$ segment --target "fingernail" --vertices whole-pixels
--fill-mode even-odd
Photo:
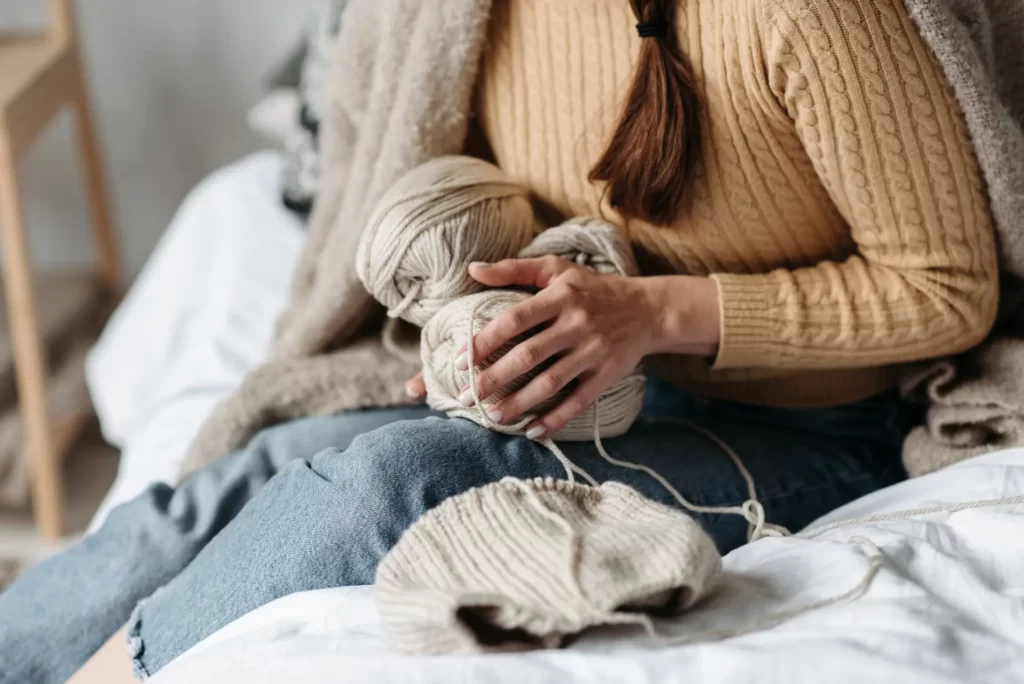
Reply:
[[[498,424],[502,422],[503,415],[501,411],[495,409],[491,409],[486,412],[487,417],[494,423]]]
[[[458,400],[463,406],[468,407],[473,406],[474,402],[473,396],[470,389],[466,389],[459,395]]]
[[[545,428],[539,425],[535,425],[526,431],[525,435],[528,439],[535,440],[541,438],[545,433]]]
[[[469,267],[474,267],[476,268],[483,269],[490,268],[491,264],[484,262],[472,262]]]
[[[407,395],[411,398],[415,399],[421,396],[419,392],[411,385],[407,384],[405,387],[405,391]]]
[[[469,356],[468,351],[458,356],[455,362],[455,368],[460,371],[467,371],[469,367]]]

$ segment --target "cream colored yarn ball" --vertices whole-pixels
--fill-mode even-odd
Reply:
[[[381,199],[362,237],[357,254],[357,274],[371,295],[388,308],[388,314],[422,327],[439,310],[454,299],[483,289],[466,271],[473,261],[492,262],[514,256],[530,242],[534,234],[534,214],[525,189],[514,183],[497,167],[484,161],[464,156],[449,156],[433,160],[414,169],[401,178]]]
[[[421,341],[421,355],[428,405],[453,417],[467,418],[488,427],[495,428],[484,418],[482,408],[462,406],[458,399],[463,387],[470,383],[470,372],[455,369],[455,360],[472,335],[479,333],[488,322],[508,308],[529,298],[528,293],[506,290],[491,290],[460,298],[447,305],[428,322],[423,331]],[[644,391],[643,377],[638,370],[603,393],[597,401],[598,423],[595,434],[595,412],[593,406],[550,437],[557,441],[587,441],[599,437],[615,437],[627,432],[641,411]],[[520,418],[515,424],[503,426],[503,431],[518,434],[565,398],[575,386],[571,383],[564,390]],[[486,401],[483,409],[524,386],[545,368],[545,364],[518,379]],[[528,334],[514,339],[485,360],[476,363],[479,369],[486,369],[520,342],[528,338]]]

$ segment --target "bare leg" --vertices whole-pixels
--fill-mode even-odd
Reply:
[[[68,684],[134,684],[136,680],[133,675],[131,663],[126,650],[126,628],[122,627],[68,680]]]

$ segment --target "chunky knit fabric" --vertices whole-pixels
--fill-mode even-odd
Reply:
[[[653,502],[623,484],[610,482],[595,488],[552,478],[525,481],[508,478],[443,501],[408,529],[379,565],[375,582],[381,618],[400,647],[411,653],[467,653],[558,646],[564,638],[596,625],[645,623],[638,610],[678,615],[709,593],[721,572],[721,558],[711,538],[684,512]]]
[[[993,229],[978,169],[959,107],[939,67],[898,0],[686,0],[680,4],[679,31],[682,47],[696,75],[704,123],[703,155],[685,211],[675,225],[661,227],[619,220],[646,272],[712,275],[719,283],[723,316],[721,348],[713,367],[695,358],[656,359],[653,369],[676,382],[713,395],[772,404],[813,405],[857,400],[893,384],[893,364],[961,351],[979,342],[990,328],[997,306],[997,269]],[[499,165],[561,215],[616,215],[602,200],[602,187],[585,180],[615,125],[641,43],[625,0],[515,0],[495,4],[477,97],[481,123]]]

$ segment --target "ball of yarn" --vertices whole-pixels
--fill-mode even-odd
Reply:
[[[449,156],[433,160],[414,169],[401,178],[381,199],[362,237],[357,254],[357,274],[371,295],[388,308],[388,314],[422,327],[437,312],[454,299],[480,291],[484,287],[467,275],[468,265],[474,261],[493,262],[513,256],[529,243],[534,233],[534,214],[525,189],[514,183],[494,165],[471,157]]]
[[[520,251],[519,256],[523,258],[534,258],[550,255],[557,256],[605,274],[631,276],[639,275],[639,269],[632,248],[616,227],[603,220],[590,217],[573,218],[560,225],[541,232],[531,243]]]
[[[421,358],[429,405],[454,417],[463,417],[493,429],[497,427],[508,433],[520,434],[533,422],[566,398],[575,386],[572,382],[555,396],[519,418],[515,424],[495,426],[485,416],[486,408],[521,388],[549,365],[544,364],[523,375],[484,401],[483,406],[465,407],[457,400],[463,388],[471,382],[470,371],[456,370],[455,359],[473,336],[478,333],[498,314],[532,296],[524,292],[503,290],[489,290],[457,299],[440,310],[425,326],[421,340]],[[557,441],[587,441],[596,436],[613,437],[626,433],[641,411],[644,388],[643,376],[637,370],[604,392],[594,405],[550,437]],[[487,368],[532,334],[528,332],[508,342],[488,358],[476,363],[478,370]]]

